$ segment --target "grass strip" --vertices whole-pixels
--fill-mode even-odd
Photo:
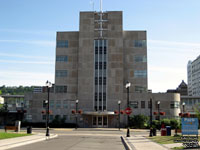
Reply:
[[[12,133],[0,132],[0,140],[5,139],[18,137],[27,136],[28,136],[32,134],[18,133]]]
[[[180,139],[180,136],[175,136],[177,137],[171,136],[153,136],[155,137],[150,137],[148,138],[155,142],[161,144],[173,144],[174,142],[174,140]]]

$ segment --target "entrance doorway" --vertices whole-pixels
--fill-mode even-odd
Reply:
[[[93,116],[92,123],[93,127],[100,127],[98,128],[104,127],[108,127],[108,116]]]

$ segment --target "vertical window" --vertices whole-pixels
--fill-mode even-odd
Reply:
[[[171,101],[170,104],[170,108],[179,108],[180,106],[180,102],[178,101]]]
[[[61,102],[62,101],[58,100],[56,102],[56,108],[60,108],[61,106]]]
[[[65,100],[63,102],[63,108],[68,108],[68,102],[69,101]]]
[[[151,108],[151,105],[149,100],[148,103],[148,108]]]
[[[54,100],[50,100],[50,108],[54,108]]]
[[[99,110],[101,111],[106,110],[106,74],[107,62],[106,64],[107,58],[107,40],[94,40],[94,45],[95,45],[94,49],[95,53],[94,57],[95,61],[95,76],[94,81],[95,85],[94,102],[94,108],[97,112]]]
[[[145,101],[141,101],[141,108],[145,108]]]
[[[46,120],[46,115],[42,115],[42,119],[45,120]]]

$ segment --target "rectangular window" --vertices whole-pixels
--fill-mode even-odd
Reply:
[[[148,103],[148,108],[151,108],[151,104],[149,100]]]
[[[106,64],[108,63],[104,62],[104,69],[106,69]]]
[[[50,100],[50,108],[54,108],[54,100]]]
[[[106,85],[106,77],[103,77],[103,85]]]
[[[147,71],[145,70],[135,70],[134,73],[134,77],[137,78],[146,78],[147,76]]]
[[[52,120],[54,119],[52,114],[51,116],[50,114],[49,119]]]
[[[62,101],[58,100],[56,102],[56,108],[61,108],[61,102]]]
[[[56,44],[58,48],[68,48],[68,40],[57,40],[57,44]]]
[[[170,104],[170,108],[179,108],[180,106],[180,102],[178,101],[171,101]]]
[[[141,108],[145,108],[145,101],[141,101]]]
[[[56,62],[67,62],[68,60],[68,56],[65,56],[59,55],[57,56],[56,57]]]
[[[56,86],[56,93],[67,93],[67,86]]]
[[[147,43],[146,45],[146,40],[134,40],[134,47],[146,47]]]
[[[102,85],[102,77],[100,77],[99,80],[99,85]]]
[[[98,69],[98,62],[95,62],[95,69]]]
[[[56,77],[67,77],[67,70],[56,70]]]
[[[132,108],[138,108],[138,101],[131,101],[130,104]]]
[[[98,77],[95,77],[95,85],[98,85]]]
[[[47,106],[48,101],[47,100],[43,100],[43,108],[46,108]]]
[[[63,102],[63,108],[68,108],[68,102],[69,101],[65,100]]]
[[[146,56],[138,55],[134,57],[135,62],[147,62],[147,57]]]
[[[139,86],[135,86],[135,92],[140,92],[141,93],[145,91],[146,91],[146,87]]]
[[[102,62],[99,62],[99,69],[102,69]]]
[[[45,120],[46,120],[46,115],[42,115],[42,119]]]

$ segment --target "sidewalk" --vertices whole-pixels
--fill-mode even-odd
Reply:
[[[160,144],[158,144],[148,139],[141,135],[134,135],[136,136],[127,137],[123,137],[128,145],[129,145],[130,149],[131,150],[166,150],[170,149]]]
[[[5,150],[11,148],[17,147],[29,144],[34,143],[41,141],[47,140],[45,134],[39,133],[40,134],[36,134],[28,136],[13,138],[6,139],[2,140],[0,140],[0,150]],[[57,137],[57,135],[55,134],[51,134],[49,139],[51,139]]]

